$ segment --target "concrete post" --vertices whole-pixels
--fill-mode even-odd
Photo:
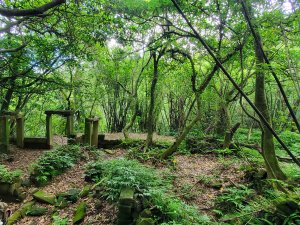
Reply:
[[[24,118],[23,114],[19,113],[16,117],[16,139],[17,145],[19,148],[23,148],[24,146]]]
[[[9,117],[7,116],[0,116],[0,152],[3,153],[9,153],[9,135],[10,131],[9,126]]]
[[[52,123],[52,115],[50,114],[48,115],[47,113],[46,118],[46,133],[47,145],[50,150],[53,146],[53,138]]]
[[[92,145],[96,147],[98,147],[98,131],[99,123],[99,119],[95,119],[97,120],[94,120],[93,125],[92,140]]]
[[[73,115],[69,115],[70,116],[67,116],[66,130],[66,134],[68,138],[69,137],[73,134],[74,118]]]
[[[88,118],[86,118],[85,121],[85,130],[84,143],[88,145],[91,145],[92,137],[92,121]]]

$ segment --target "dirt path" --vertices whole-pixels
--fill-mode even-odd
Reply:
[[[239,171],[240,163],[236,162],[233,158],[228,157],[224,158],[213,155],[196,155],[180,155],[176,156],[174,161],[175,167],[174,176],[176,177],[174,181],[174,192],[182,199],[189,204],[192,204],[198,206],[200,210],[209,214],[214,205],[213,201],[217,195],[225,191],[227,187],[240,182],[244,175],[243,172]]]

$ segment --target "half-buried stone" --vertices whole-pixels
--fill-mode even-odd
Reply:
[[[56,201],[56,196],[51,194],[45,193],[44,191],[40,190],[37,191],[33,193],[33,198],[42,203],[46,203],[48,204],[55,205],[55,204],[57,200]]]

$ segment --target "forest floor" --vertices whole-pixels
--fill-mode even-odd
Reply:
[[[200,155],[202,154],[182,155],[178,154],[173,157],[172,165],[163,163],[154,165],[158,171],[169,170],[174,177],[173,188],[176,195],[189,204],[198,206],[200,212],[211,214],[214,205],[213,200],[219,193],[224,191],[227,186],[234,186],[242,182],[244,174],[239,168],[244,163],[231,156],[219,156],[211,154]],[[71,188],[82,188],[87,184],[84,180],[84,168],[89,159],[78,163],[72,168],[68,170],[64,173],[56,177],[47,185],[41,188],[44,192],[55,194],[69,190]],[[108,201],[104,200],[87,197],[81,200],[87,203],[88,207],[87,215],[84,220],[83,224],[113,224],[116,220],[116,206]],[[4,165],[10,170],[14,170],[19,169],[23,171],[23,178],[28,178],[31,164],[37,160],[46,150],[32,150],[28,149],[24,150],[12,146],[12,154],[13,160],[8,161],[4,160],[0,161]],[[22,225],[29,224],[27,225],[51,224],[51,211],[54,206],[42,205],[49,208],[49,213],[40,217],[25,217],[16,224]],[[119,148],[113,150],[108,153],[103,154],[103,160],[108,160],[120,157],[125,157],[127,151]],[[59,209],[58,214],[62,217],[67,217],[72,225],[72,217],[75,208],[79,203],[77,202],[64,209]],[[155,135],[155,140],[166,141],[173,141],[174,137]],[[37,187],[31,187],[26,190],[27,195],[25,202],[33,199],[31,194]],[[113,140],[120,139],[123,134],[106,134],[106,139]],[[13,211],[17,210],[23,203],[10,203],[9,208]],[[146,134],[130,134],[130,137],[136,139],[146,139]],[[66,143],[65,138],[55,137],[55,143],[59,145]],[[145,162],[148,165],[153,163]]]

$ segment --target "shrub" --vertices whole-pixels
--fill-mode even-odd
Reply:
[[[81,150],[79,146],[62,146],[54,150],[47,152],[40,157],[37,162],[31,165],[30,179],[37,184],[41,185],[45,184],[54,177],[62,173],[67,169],[73,166],[81,156]]]
[[[22,173],[20,170],[10,171],[3,165],[0,164],[0,182],[3,182],[12,183],[20,178],[20,177]]]

